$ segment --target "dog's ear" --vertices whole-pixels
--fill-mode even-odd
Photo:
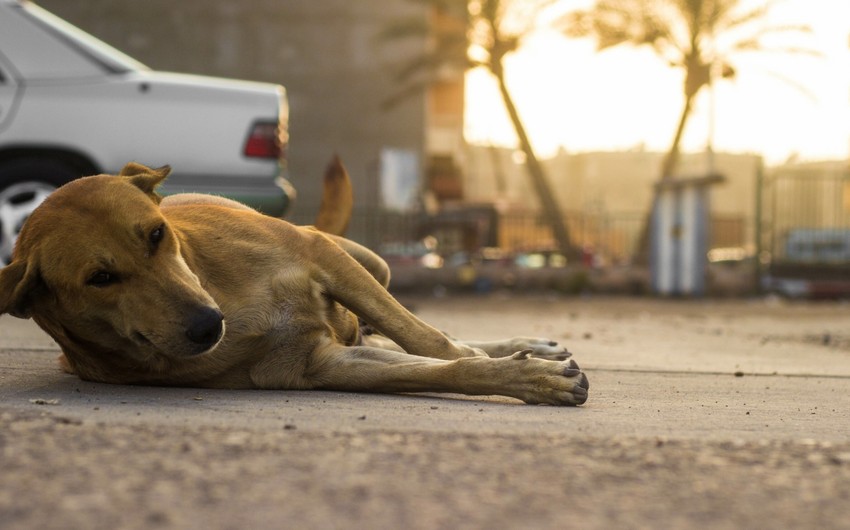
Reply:
[[[29,267],[25,261],[14,261],[9,265],[0,270],[0,315],[7,313],[19,318],[30,318],[31,314],[29,304],[31,296],[36,289],[39,281],[39,276],[34,267]]]
[[[135,162],[130,162],[123,167],[118,176],[129,178],[131,183],[149,195],[155,198],[159,202],[159,196],[155,193],[155,189],[166,179],[171,172],[171,167],[167,165],[159,168],[154,169]]]

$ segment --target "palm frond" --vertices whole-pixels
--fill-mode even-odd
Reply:
[[[766,45],[757,39],[752,39],[745,39],[737,42],[729,48],[733,51],[740,52],[749,52],[770,53],[794,55],[805,55],[813,57],[824,57],[821,51],[800,46]]]
[[[412,78],[423,75],[427,76],[439,71],[448,69],[462,71],[470,68],[472,64],[467,54],[465,40],[441,40],[430,50],[428,50],[405,62],[395,74],[396,81],[403,83],[409,82]]]
[[[561,0],[516,0],[508,1],[507,3],[503,0],[503,4],[505,9],[505,14],[500,25],[500,31],[502,35],[520,36],[530,34],[537,28],[541,26],[540,20],[547,12],[551,8],[561,3]]]
[[[570,12],[556,20],[555,27],[569,37],[594,37],[597,42],[597,50],[603,50],[625,44],[636,46],[649,45],[663,56],[668,54],[662,51],[669,47],[675,49],[679,54],[684,53],[686,48],[681,42],[681,38],[674,29],[675,16],[671,16],[669,6],[662,2],[647,2],[636,0],[607,0],[597,2],[592,9]]]
[[[812,29],[810,26],[801,24],[785,24],[783,25],[773,25],[760,27],[749,33],[749,39],[752,40],[759,39],[762,37],[779,34],[797,33],[804,34],[812,34]]]
[[[793,78],[774,71],[762,71],[766,75],[775,78],[792,88],[811,101],[815,103],[819,101],[819,100],[815,93],[803,84]]]
[[[764,20],[778,0],[770,0],[761,5],[748,10],[739,14],[732,12],[729,13],[729,17],[721,23],[722,28],[731,29],[757,22]]]

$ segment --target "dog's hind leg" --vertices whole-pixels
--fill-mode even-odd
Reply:
[[[303,379],[309,388],[351,391],[391,393],[398,392],[442,392],[472,395],[499,395],[513,397],[531,404],[578,405],[587,400],[588,381],[575,362],[553,361],[529,357],[527,352],[520,352],[504,358],[472,357],[450,360],[414,356],[402,353],[361,346],[346,346],[329,342],[313,351],[307,371],[303,375]]]
[[[384,260],[369,249],[359,244],[347,239],[329,234],[325,235],[337,244],[366,269],[384,288],[388,287],[390,280],[390,269]]]
[[[313,277],[324,293],[344,306],[410,354],[447,359],[475,356],[487,356],[483,351],[452,342],[441,332],[417,318],[392,297],[375,275],[357,262],[354,257],[329,237],[317,231],[313,231],[309,246],[312,265],[316,267]]]

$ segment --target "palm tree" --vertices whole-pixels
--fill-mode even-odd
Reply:
[[[450,21],[435,28],[423,23],[421,18],[400,20],[383,32],[382,38],[429,37],[431,45],[399,72],[398,80],[402,87],[388,103],[392,104],[409,94],[422,89],[448,71],[454,74],[475,68],[484,68],[492,74],[497,82],[502,100],[517,136],[520,148],[525,156],[525,164],[533,189],[538,197],[545,217],[552,227],[553,235],[561,252],[570,257],[576,256],[560,205],[533,147],[508,86],[505,73],[504,59],[518,49],[524,37],[533,30],[539,14],[546,8],[553,4],[556,0],[414,0],[439,11],[441,19]]]
[[[770,26],[764,22],[774,2],[770,1],[744,11],[740,0],[597,0],[591,8],[567,14],[560,23],[565,34],[572,37],[596,37],[598,51],[625,44],[650,47],[672,67],[683,69],[685,74],[683,86],[684,103],[671,145],[662,164],[661,179],[670,179],[678,163],[680,142],[696,96],[715,79],[733,79],[738,71],[732,59],[742,52],[773,52],[818,54],[812,50],[788,46],[775,46],[764,44],[763,37],[780,33],[810,32],[810,27],[799,25]]]

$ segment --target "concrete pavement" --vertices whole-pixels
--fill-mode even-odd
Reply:
[[[566,343],[590,378],[590,400],[581,408],[532,407],[507,398],[422,395],[388,396],[326,392],[220,391],[88,384],[57,371],[55,346],[27,321],[0,317],[0,516],[2,528],[292,527],[321,528],[574,528],[743,528],[747,527],[848,528],[850,519],[850,305],[841,303],[791,304],[780,300],[704,301],[492,295],[484,297],[402,299],[424,319],[461,338],[493,339],[511,335],[547,336]]]

